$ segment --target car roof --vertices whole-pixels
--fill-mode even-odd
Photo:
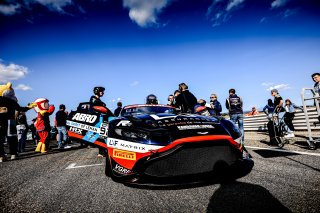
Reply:
[[[128,105],[123,108],[126,109],[132,108],[143,107],[162,107],[171,108],[175,109],[173,108],[176,108],[168,105],[156,104],[157,105],[151,104],[134,104],[132,105]]]

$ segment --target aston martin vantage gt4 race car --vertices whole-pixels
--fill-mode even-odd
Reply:
[[[107,176],[111,176],[113,180],[129,184],[146,185],[155,185],[195,183],[229,179],[233,180],[247,175],[251,170],[254,164],[252,160],[244,155],[241,143],[241,132],[232,122],[221,117],[209,117],[192,114],[177,114],[175,108],[165,105],[130,105],[123,108],[119,117],[110,117],[105,114],[80,104],[77,110],[70,113],[67,123],[69,137],[97,145],[106,149],[106,163],[105,172]]]

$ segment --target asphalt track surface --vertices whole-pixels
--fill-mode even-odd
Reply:
[[[253,170],[249,175],[232,183],[207,185],[178,188],[133,188],[113,181],[104,175],[104,158],[97,158],[97,148],[78,148],[79,145],[74,143],[70,150],[58,151],[55,147],[47,154],[43,155],[33,152],[34,145],[29,144],[27,152],[21,155],[19,159],[0,163],[0,212],[282,212],[320,212],[320,149],[308,153],[280,152],[273,147],[265,149],[254,147],[248,149],[255,163]]]

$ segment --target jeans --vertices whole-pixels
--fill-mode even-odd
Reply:
[[[244,133],[243,120],[243,116],[244,118],[243,114],[232,114],[231,116],[230,114],[230,119],[236,126],[237,124],[240,131],[242,134],[242,143],[244,143]]]
[[[287,131],[289,133],[293,133],[293,131],[289,128],[285,122],[285,117],[284,119],[285,113],[286,112],[279,112],[278,117],[279,121],[284,123],[284,127]]]
[[[25,125],[17,125],[17,129],[18,141],[18,152],[20,152],[20,153],[25,151],[26,142],[27,136],[27,130]]]
[[[67,138],[67,134],[66,127],[64,126],[59,126],[57,127],[58,133],[58,148],[63,148],[65,144],[63,144],[63,142],[66,143]]]

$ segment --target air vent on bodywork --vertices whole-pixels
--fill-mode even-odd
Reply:
[[[144,173],[149,176],[160,177],[171,177],[178,176],[191,175],[205,173],[210,172],[214,172],[215,167],[222,162],[229,166],[233,164],[240,156],[238,151],[234,147],[230,146],[228,141],[209,141],[211,142],[195,144],[194,143],[182,145],[180,148],[173,152],[168,154],[163,153],[158,157],[147,162]]]

